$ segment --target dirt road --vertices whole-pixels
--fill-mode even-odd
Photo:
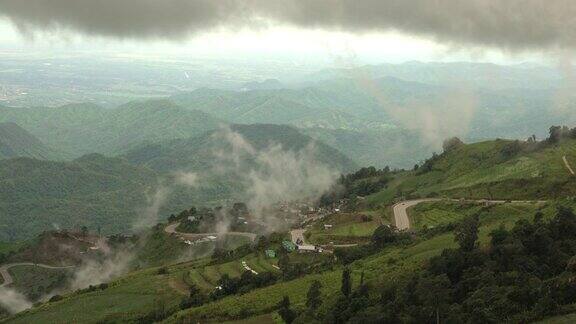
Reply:
[[[562,156],[564,157],[562,158],[565,165],[568,170],[571,174],[572,175],[576,175],[576,174],[569,163],[566,156]]]
[[[181,223],[173,223],[165,227],[165,232],[169,234],[174,234],[179,236],[187,240],[192,240],[190,241],[201,239],[208,236],[218,236],[222,233],[184,233],[176,231],[176,229]],[[249,238],[253,242],[257,239],[257,235],[253,233],[243,232],[226,232],[225,235],[243,236]]]
[[[429,199],[421,199],[405,201],[398,203],[393,206],[393,210],[395,222],[396,227],[400,230],[406,230],[410,228],[410,222],[407,211],[408,209],[417,205],[421,203],[427,202],[442,201],[440,200],[449,201],[457,201],[478,203],[499,204],[508,203],[506,202],[515,203],[544,203],[547,201],[520,201],[492,200],[469,200],[447,199],[435,199],[431,198]]]
[[[49,265],[30,263],[15,263],[11,264],[7,264],[0,267],[0,275],[3,277],[4,281],[0,286],[0,287],[4,287],[9,285],[13,283],[13,279],[9,272],[9,269],[14,267],[21,266],[35,266],[48,269],[65,269],[74,268],[75,266],[58,267]]]

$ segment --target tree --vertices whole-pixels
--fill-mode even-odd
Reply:
[[[343,295],[347,297],[350,296],[352,289],[352,285],[351,272],[349,268],[345,268],[342,274],[342,280],[341,291]]]
[[[494,230],[490,232],[491,242],[491,246],[494,247],[498,246],[504,243],[504,241],[508,238],[509,234],[509,233],[506,229],[502,223],[499,228]]]
[[[282,300],[279,302],[278,307],[278,312],[280,316],[281,316],[285,323],[289,324],[293,322],[296,317],[296,313],[290,308],[290,301],[288,296],[284,296]]]
[[[465,144],[457,137],[451,137],[453,138],[446,139],[443,143],[443,150],[445,153],[455,149]]]
[[[450,281],[445,274],[438,276],[421,278],[418,283],[416,290],[424,305],[435,310],[436,316],[436,322],[440,324],[440,309],[447,306],[450,300]]]
[[[289,267],[290,263],[290,261],[289,257],[285,251],[284,252],[282,248],[279,253],[280,254],[278,262],[278,267],[283,271],[287,271]]]
[[[478,238],[478,230],[479,224],[477,216],[471,216],[462,221],[457,227],[455,231],[455,239],[458,244],[463,251],[469,252],[473,250],[476,246],[476,242]]]
[[[86,237],[87,236],[89,231],[87,226],[82,226],[81,229],[81,233],[83,237]]]
[[[313,281],[308,291],[307,296],[306,306],[312,311],[315,311],[322,303],[321,295],[321,291],[320,290],[322,286],[320,282],[318,280],[314,280],[316,281]]]
[[[372,244],[377,247],[380,248],[384,246],[389,243],[393,243],[396,239],[396,235],[391,227],[386,225],[380,225],[374,232],[371,239]]]
[[[199,306],[203,304],[207,301],[207,297],[196,285],[192,284],[189,289],[189,296],[182,300],[183,301],[179,304],[181,309],[185,309]]]

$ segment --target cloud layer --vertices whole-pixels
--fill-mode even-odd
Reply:
[[[126,38],[142,38],[157,37],[175,39],[219,28],[261,27],[267,23],[282,23],[301,27],[362,32],[396,30],[411,34],[428,37],[443,42],[495,47],[511,50],[554,48],[572,48],[576,46],[576,3],[571,0],[437,0],[217,0],[25,0],[2,0],[0,4],[0,14],[10,19],[23,31],[70,29],[84,34]]]

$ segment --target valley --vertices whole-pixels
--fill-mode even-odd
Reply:
[[[486,322],[534,322],[570,318],[576,311],[576,301],[571,294],[574,221],[576,130],[557,124],[571,121],[550,113],[537,116],[548,103],[551,89],[542,90],[542,82],[556,82],[556,77],[514,67],[507,82],[497,85],[480,77],[472,95],[478,102],[470,119],[438,121],[437,117],[451,115],[455,106],[468,103],[466,98],[453,103],[445,98],[459,98],[443,73],[460,69],[456,64],[417,67],[407,64],[385,72],[382,67],[367,67],[365,72],[374,76],[369,87],[348,71],[323,71],[309,80],[286,84],[277,80],[224,87],[181,88],[133,101],[133,94],[111,103],[70,103],[48,107],[0,106],[0,321],[8,323],[214,323],[281,323],[293,320],[297,323],[398,322]],[[528,90],[522,77],[538,75],[541,83]],[[435,71],[435,76],[422,77],[422,71]],[[523,105],[522,113],[515,112],[515,105]],[[470,65],[469,69],[483,69],[487,66]],[[421,107],[436,108],[432,114]]]

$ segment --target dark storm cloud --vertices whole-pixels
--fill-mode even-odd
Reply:
[[[311,28],[360,32],[394,30],[427,37],[446,42],[483,45],[509,49],[564,48],[576,47],[576,3],[572,0],[347,0],[0,0],[0,12],[24,30],[66,28],[85,33],[105,36],[138,38],[157,37],[177,38],[221,27],[235,28],[260,25],[261,17],[276,22]]]
[[[8,18],[19,28],[25,32],[39,30],[70,29],[84,34],[128,38],[166,37],[176,39],[199,31],[208,30],[224,24],[228,25],[243,24],[242,18],[250,16],[243,9],[241,2],[234,0],[0,0],[0,14]]]

